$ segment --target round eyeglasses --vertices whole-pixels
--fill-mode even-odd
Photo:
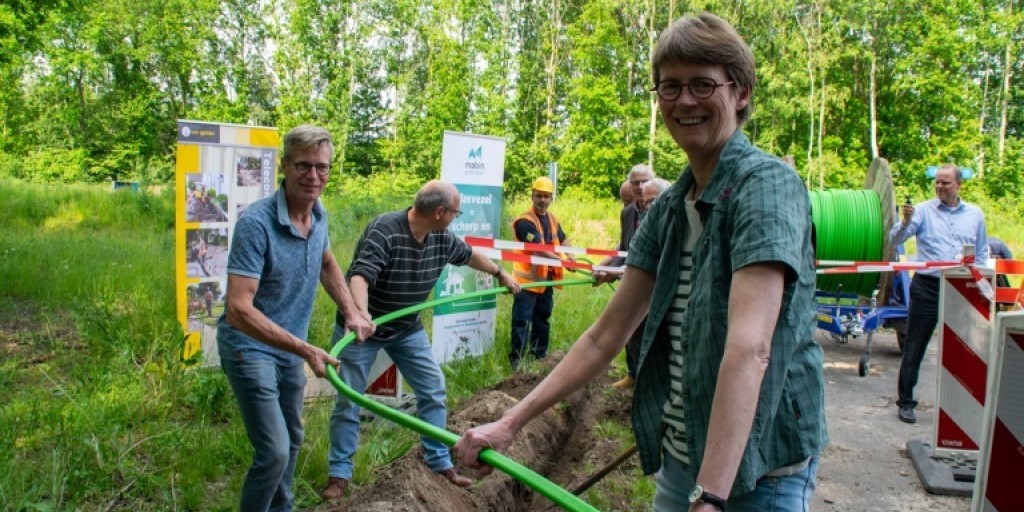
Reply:
[[[293,167],[301,174],[307,174],[314,169],[319,176],[323,177],[328,175],[331,169],[330,164],[316,164],[304,161],[292,162]]]
[[[650,89],[657,93],[660,98],[665,101],[674,101],[679,98],[684,88],[688,88],[690,93],[694,98],[701,99],[706,99],[712,96],[717,88],[733,84],[733,81],[723,83],[719,83],[712,79],[708,78],[697,78],[688,83],[684,83],[674,80],[663,80]]]

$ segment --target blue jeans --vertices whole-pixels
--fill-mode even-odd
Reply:
[[[508,358],[514,363],[526,355],[527,350],[534,357],[538,359],[546,357],[548,349],[550,333],[550,327],[549,320],[553,310],[553,287],[546,287],[541,294],[534,293],[528,290],[521,291],[514,296],[511,324],[511,351]]]
[[[303,364],[281,365],[271,359],[251,358],[237,352],[231,357],[221,359],[221,365],[235,394],[254,454],[241,491],[240,510],[245,512],[254,511],[291,511],[293,506],[292,484],[297,458],[305,435],[301,419],[306,378]]]
[[[340,377],[348,386],[363,393],[367,386],[368,374],[379,350],[383,349],[394,362],[404,378],[415,391],[419,419],[444,430],[447,421],[445,380],[443,372],[433,356],[433,350],[425,331],[421,329],[404,337],[387,342],[375,342],[351,343],[342,350],[339,356],[341,363]],[[330,444],[328,456],[329,476],[351,479],[353,472],[353,457],[358,447],[359,431],[359,407],[339,393],[330,421]],[[453,466],[448,447],[439,441],[422,436],[425,464],[434,471],[443,471]],[[344,335],[344,330],[336,324],[331,343],[335,343]]]
[[[730,496],[727,500],[727,511],[732,512],[740,511],[759,512],[790,512],[810,510],[810,501],[816,486],[816,479],[819,457],[815,455],[804,470],[792,475],[781,477],[763,477],[758,480],[755,488],[752,492],[737,496]],[[655,495],[653,505],[653,512],[686,511],[689,506],[689,494],[695,484],[694,479],[689,473],[687,466],[670,454],[662,453],[663,466],[657,475]]]

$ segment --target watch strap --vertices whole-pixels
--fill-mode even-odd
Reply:
[[[725,499],[707,491],[703,491],[697,501],[710,504],[724,511],[726,506],[726,499]]]

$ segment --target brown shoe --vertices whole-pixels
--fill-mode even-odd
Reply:
[[[343,497],[348,486],[349,482],[348,480],[340,477],[329,477],[328,485],[321,494],[321,497],[325,500],[331,500],[341,498]]]
[[[451,483],[459,487],[468,487],[473,484],[473,480],[464,476],[458,474],[454,467],[438,472],[438,474],[446,478]]]
[[[626,377],[612,384],[612,387],[619,389],[630,389],[634,387],[635,383],[635,378],[631,376],[626,376]]]

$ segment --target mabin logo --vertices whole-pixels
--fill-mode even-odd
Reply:
[[[482,146],[479,147],[475,149],[470,149],[468,156],[469,159],[478,159],[482,158]]]

